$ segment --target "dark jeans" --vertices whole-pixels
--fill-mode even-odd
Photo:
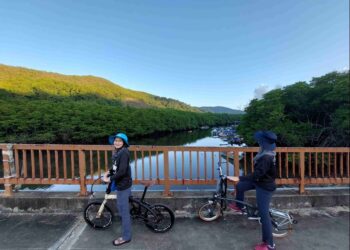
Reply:
[[[131,196],[131,187],[127,189],[120,191],[117,190],[117,207],[120,218],[121,216],[122,228],[122,236],[123,240],[131,240],[131,220],[129,204],[129,196]]]
[[[274,246],[273,240],[271,219],[269,213],[269,205],[274,191],[268,191],[258,186],[250,181],[239,181],[236,187],[236,199],[244,202],[244,192],[249,190],[256,189],[256,198],[257,204],[259,211],[259,215],[261,219],[262,227],[262,241],[267,243],[271,246]],[[240,203],[236,203],[237,206],[241,208],[244,206]]]

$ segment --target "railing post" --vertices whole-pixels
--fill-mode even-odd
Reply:
[[[238,148],[234,148],[234,176],[239,176],[239,155]]]
[[[13,195],[12,183],[11,185],[10,180],[13,176],[11,176],[11,169],[14,169],[13,147],[13,144],[7,144],[6,149],[4,147],[2,151],[2,155],[4,170],[4,177],[5,181],[4,185],[5,189],[4,196],[9,197]]]
[[[164,155],[164,181],[165,181],[164,185],[164,189],[163,196],[171,196],[170,190],[170,186],[169,169],[169,154],[168,150],[165,150],[163,151]]]
[[[87,195],[86,180],[86,168],[85,151],[80,149],[79,150],[79,167],[80,185],[80,196],[85,196]]]
[[[305,192],[305,184],[304,180],[305,174],[305,156],[304,152],[300,152],[299,167],[300,165],[300,180],[299,189],[299,193],[302,194]]]
[[[232,153],[234,153],[233,157],[234,163],[234,176],[239,176],[239,153],[237,148],[234,148],[234,152]],[[232,195],[236,196],[236,189],[237,191],[236,185],[237,187],[237,182],[234,182],[233,184],[234,188],[234,192],[233,190]]]

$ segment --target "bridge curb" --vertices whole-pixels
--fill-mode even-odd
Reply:
[[[0,211],[15,213],[78,213],[82,212],[86,204],[90,201],[88,197],[80,197],[78,193],[66,192],[33,192],[23,191],[14,194],[12,197],[7,197],[1,194],[0,199]],[[273,196],[273,200],[271,205],[275,208],[285,209],[316,208],[340,206],[349,206],[349,189],[337,189],[335,190],[316,190],[308,191],[304,194],[300,194],[295,190],[282,191],[278,190]],[[212,192],[192,192],[188,191],[174,192],[172,197],[163,197],[161,191],[154,191],[147,194],[147,200],[151,203],[162,203],[167,205],[175,211],[178,217],[189,217],[195,215],[201,205],[205,203],[212,194]],[[254,191],[249,191],[246,196],[248,201],[254,203],[255,201],[255,195]],[[94,199],[98,200],[103,197],[103,193],[98,193]],[[115,209],[114,201],[109,201],[109,204],[112,209]],[[133,196],[141,196],[141,192],[133,192]]]

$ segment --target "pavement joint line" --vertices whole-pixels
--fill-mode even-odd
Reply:
[[[66,250],[71,249],[85,229],[87,225],[83,218],[79,216],[77,220],[74,224],[55,244],[48,249],[51,250]]]

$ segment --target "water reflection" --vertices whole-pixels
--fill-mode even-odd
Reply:
[[[155,135],[141,138],[137,138],[130,140],[130,143],[134,145],[147,145],[170,146],[178,146],[197,143],[195,142],[199,140],[208,137],[210,137],[211,133],[211,129],[206,129],[208,130],[197,130],[181,132],[174,132],[164,135]]]
[[[221,154],[220,152],[192,152],[188,151],[182,152],[176,151],[168,151],[169,167],[169,175],[170,179],[181,179],[200,180],[216,178],[218,177],[217,164],[226,160]],[[164,176],[164,168],[163,164],[164,160],[164,153],[160,153],[157,155],[153,154],[144,156],[144,160],[140,159],[131,162],[132,172],[134,179],[154,179],[157,175],[162,180]],[[217,147],[222,141],[217,138],[204,138],[192,143],[184,145],[187,146],[213,146]],[[222,164],[224,173],[228,175],[234,175],[234,166],[232,161]]]

